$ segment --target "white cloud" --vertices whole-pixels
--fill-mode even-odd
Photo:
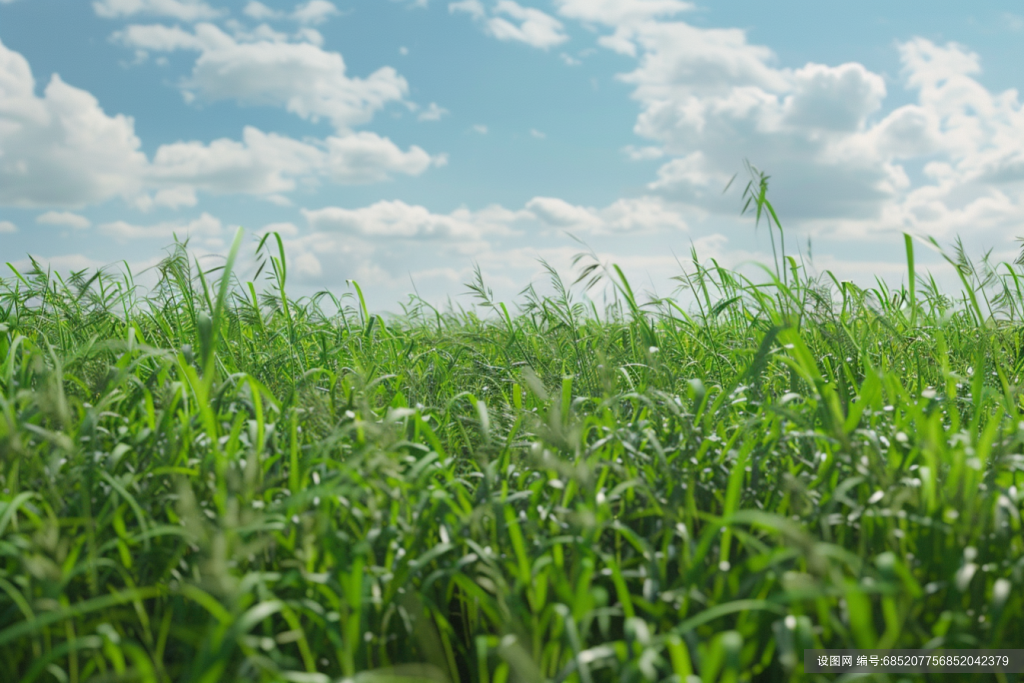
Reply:
[[[769,65],[775,56],[768,48],[747,43],[745,32],[739,29],[702,29],[680,22],[655,22],[651,21],[620,31],[622,35],[637,40],[643,51],[638,69],[622,77],[623,81],[637,86],[633,96],[642,101],[680,99],[692,95],[724,95],[744,86],[753,87],[769,92],[782,92],[789,88],[787,73]]]
[[[176,27],[133,25],[114,35],[126,46],[155,51],[195,50],[200,52],[190,77],[182,84],[187,92],[197,94],[208,101],[231,99],[243,104],[281,106],[304,119],[315,121],[325,117],[340,131],[369,122],[375,112],[390,102],[401,102],[408,91],[408,83],[392,67],[382,67],[365,78],[351,78],[346,75],[346,66],[340,53],[325,51],[311,42],[285,43],[277,36],[253,36],[251,42],[241,42],[211,24],[198,24],[192,33]]]
[[[400,200],[378,202],[370,206],[354,209],[332,207],[316,210],[301,210],[304,216],[315,231],[344,233],[366,237],[414,239],[470,240],[475,241],[488,234],[508,234],[508,224],[518,216],[502,209],[473,213],[466,210],[458,210],[450,214],[434,214],[423,206],[407,204]]]
[[[565,17],[587,22],[600,23],[614,26],[662,16],[669,16],[694,9],[693,3],[677,0],[554,0],[559,14]]]
[[[84,229],[91,226],[91,221],[85,217],[71,212],[65,212],[49,211],[36,217],[36,223],[70,227],[76,229]]]
[[[478,21],[482,21],[488,34],[502,41],[517,41],[541,49],[546,49],[565,42],[570,38],[565,34],[562,23],[550,15],[535,8],[521,6],[513,0],[498,0],[493,9],[491,18],[487,18],[483,4],[478,0],[461,0],[449,4],[449,13],[463,12],[468,14]]]
[[[635,58],[637,49],[633,39],[633,32],[630,28],[626,27],[617,30],[611,35],[601,36],[598,40],[598,44],[617,53],[630,56]]]
[[[369,295],[397,297],[410,289],[410,275],[418,285],[441,286],[450,293],[471,276],[473,261],[491,262],[496,240],[518,237],[518,224],[535,222],[534,216],[526,210],[513,211],[500,206],[490,206],[476,211],[460,208],[448,213],[435,213],[424,207],[396,200],[384,201],[354,209],[333,206],[300,210],[308,222],[309,230],[302,232],[287,224],[281,231],[290,265],[294,263],[301,279],[318,287],[343,285],[345,279],[355,278]],[[424,247],[429,249],[431,266],[423,268]],[[395,298],[380,299],[390,306]],[[266,225],[261,233],[279,227]]]
[[[431,166],[444,166],[447,158],[442,155],[433,158],[416,145],[404,152],[388,139],[369,132],[361,132],[343,137],[332,137],[327,139],[326,171],[336,182],[344,184],[359,184],[384,181],[390,178],[391,174],[398,173],[415,176],[421,174]]]
[[[321,48],[325,41],[323,35],[317,30],[310,27],[301,27],[294,35],[295,39],[301,42],[306,42]]]
[[[535,197],[526,203],[526,209],[532,212],[539,220],[550,226],[562,228],[571,228],[594,229],[600,226],[601,221],[594,209],[573,205],[559,198],[543,197]]]
[[[340,137],[332,136],[318,144],[298,141],[291,138],[246,127],[241,140],[219,139],[207,144],[199,142],[182,142],[161,146],[154,157],[150,176],[153,180],[176,187],[188,187],[215,193],[239,193],[277,195],[295,190],[298,179],[326,176],[341,184],[363,184],[387,180],[394,174],[419,175],[433,165],[440,166],[446,162],[443,155],[431,156],[415,145],[404,152],[388,139],[371,132],[362,132]]]
[[[35,84],[26,59],[0,45],[0,205],[74,207],[99,203],[118,196],[140,208],[196,206],[197,192],[263,194],[279,202],[302,181],[314,182],[321,177],[346,185],[383,181],[395,174],[418,175],[431,166],[445,165],[446,155],[431,155],[415,145],[403,151],[390,140],[369,132],[348,133],[317,140],[301,141],[246,126],[240,141],[223,138],[208,142],[182,141],[159,146],[150,162],[140,150],[131,117],[106,115],[91,94],[66,84],[55,74],[41,98],[33,94]],[[184,33],[154,33],[154,42],[177,42]]]
[[[272,133],[266,133],[248,125],[243,131],[242,142],[224,138],[215,140],[208,144],[197,141],[173,143],[161,146],[154,155],[150,177],[161,183],[176,187],[186,186],[214,193],[272,194],[292,191],[296,185],[296,178],[308,175],[324,163],[324,152],[312,145]]]
[[[0,221],[0,234],[9,234],[18,232],[17,227],[12,221],[2,220],[4,221]]]
[[[12,206],[83,206],[118,196],[130,197],[138,192],[146,163],[131,118],[122,115],[108,116],[90,93],[66,84],[55,73],[40,98],[34,94],[35,82],[28,63],[23,56],[7,48],[0,41],[0,150],[0,204]]]
[[[837,67],[809,64],[793,74],[792,93],[785,98],[783,113],[785,123],[797,127],[805,127],[816,130],[853,132],[863,128],[868,117],[880,108],[887,91],[882,78],[870,72],[859,64],[848,63]]]
[[[399,51],[400,55],[405,56],[409,55],[409,51],[407,47],[403,46],[400,46],[402,47],[399,47]]]
[[[166,240],[176,236],[180,239],[192,237],[203,238],[215,238],[221,235],[223,228],[221,221],[208,213],[203,212],[200,217],[187,223],[167,222],[144,226],[132,224],[124,221],[118,221],[101,224],[99,228],[100,232],[111,237],[120,242],[125,242],[142,239],[157,239]]]
[[[905,85],[917,101],[885,112],[887,91],[883,77],[854,62],[835,66],[811,63],[797,69],[777,67],[775,55],[766,47],[750,44],[740,29],[701,29],[682,22],[609,16],[598,18],[596,8],[587,18],[615,27],[612,36],[603,36],[606,47],[637,55],[637,67],[618,78],[634,87],[632,95],[642,108],[633,131],[658,145],[624,150],[633,159],[667,157],[649,189],[702,209],[733,213],[736,209],[736,195],[722,197],[721,191],[746,157],[772,174],[772,201],[785,219],[803,229],[852,237],[883,231],[908,231],[947,237],[959,230],[1000,240],[1024,220],[1024,112],[1017,92],[990,93],[977,79],[981,64],[977,55],[956,44],[940,46],[918,37],[900,46]],[[560,2],[562,16],[583,15],[590,4]]]
[[[427,109],[419,114],[417,118],[421,121],[437,121],[441,119],[443,115],[449,113],[447,109],[441,107],[434,102],[431,102]]]
[[[342,284],[344,278],[354,278],[369,292],[382,289],[398,296],[410,286],[409,275],[418,283],[440,277],[449,292],[471,274],[471,261],[477,259],[488,260],[494,248],[492,240],[517,236],[516,224],[534,219],[528,211],[512,211],[500,206],[491,206],[477,211],[461,208],[446,214],[435,213],[422,206],[393,200],[353,209],[332,206],[314,210],[302,209],[311,231],[284,238],[289,260],[300,268],[302,277],[319,287]],[[424,242],[428,243],[432,263],[437,265],[424,269],[422,264]],[[454,280],[448,279],[456,273],[461,274]]]
[[[637,147],[633,145],[628,145],[623,148],[623,151],[631,160],[636,161],[656,159],[664,156],[664,151],[659,147],[653,146]]]
[[[563,52],[559,56],[562,60],[567,66],[578,66],[582,64],[581,60],[574,58],[568,54]]]
[[[198,202],[196,194],[196,188],[191,186],[186,185],[159,190],[156,194],[153,201],[154,205],[176,209],[182,207],[194,207]]]
[[[573,205],[559,198],[536,197],[527,202],[525,209],[531,213],[543,224],[553,228],[597,234],[632,233],[651,232],[665,230],[683,233],[689,229],[680,207],[673,206],[658,197],[619,199],[603,209]]]
[[[144,14],[169,17],[177,20],[192,22],[217,18],[222,13],[201,0],[98,0],[92,3],[94,10],[98,16],[105,18],[114,18],[127,17]]]
[[[452,2],[448,5],[449,13],[462,12],[468,13],[475,19],[483,19],[485,15],[484,5],[478,0],[459,0],[456,2]]]
[[[305,24],[317,24],[322,23],[330,17],[340,13],[336,6],[327,0],[311,0],[307,2],[298,4],[289,16],[283,12],[272,8],[256,0],[250,0],[242,12],[247,16],[258,21],[287,18]]]
[[[515,21],[518,25],[500,16],[494,16],[487,21],[487,28],[490,34],[500,40],[509,40],[522,42],[535,48],[546,49],[565,42],[569,39],[563,30],[563,25],[557,19],[535,8],[523,7],[512,0],[499,0],[494,9],[495,15],[504,15]]]
[[[327,0],[309,0],[308,2],[298,5],[292,14],[292,18],[302,23],[315,24],[323,23],[331,16],[340,13],[335,5]]]
[[[168,26],[161,24],[151,24],[149,25],[131,25],[122,31],[114,33],[113,37],[126,45],[144,50],[161,51],[192,50],[201,51],[207,48],[207,42],[197,34],[201,30],[212,43],[216,34],[199,28],[195,34],[176,26]],[[220,41],[222,44],[227,41]]]
[[[251,0],[242,11],[245,15],[257,20],[263,20],[281,17],[281,13],[256,0]]]
[[[535,129],[530,129],[531,136],[537,139],[545,139],[547,135],[542,132]]]
[[[483,124],[476,124],[473,126],[473,130],[478,133],[483,135],[488,133],[488,127]]]

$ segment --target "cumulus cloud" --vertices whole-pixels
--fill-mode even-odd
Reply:
[[[8,234],[17,232],[17,226],[11,221],[4,220],[0,222],[0,234]]]
[[[292,14],[292,18],[302,23],[315,24],[323,23],[330,17],[339,13],[337,7],[332,3],[327,0],[309,0],[308,2],[298,5]]]
[[[512,0],[499,0],[494,9],[495,16],[486,22],[488,30],[496,39],[518,41],[537,48],[546,49],[565,42],[569,39],[563,30],[563,25],[555,18],[539,10],[522,6]]]
[[[315,210],[302,209],[302,213],[314,231],[333,232],[380,238],[466,240],[475,241],[489,234],[508,234],[510,223],[520,216],[499,207],[493,207],[488,211],[474,213],[462,208],[450,214],[434,214],[423,206],[407,204],[400,200],[378,202],[370,206],[354,209],[331,207]]]
[[[715,211],[735,212],[735,200],[720,193],[746,157],[772,173],[773,201],[786,217],[808,229],[851,235],[880,230],[908,230],[942,236],[972,223],[994,234],[1024,217],[1024,117],[1017,92],[992,93],[978,82],[979,56],[956,44],[941,46],[919,38],[899,46],[905,87],[916,95],[916,102],[884,112],[887,90],[884,78],[856,63],[829,65],[809,63],[799,68],[780,67],[770,49],[749,43],[741,29],[702,29],[682,22],[611,12],[614,8],[640,7],[633,3],[586,3],[562,0],[559,13],[610,26],[614,32],[601,38],[605,47],[637,56],[637,67],[618,78],[633,87],[632,96],[641,108],[633,131],[657,145],[624,149],[631,159],[667,157],[649,188],[668,198]]]
[[[107,115],[89,92],[67,85],[55,74],[41,97],[34,95],[35,82],[26,59],[0,44],[0,205],[80,207],[120,197],[146,211],[156,206],[172,208],[196,206],[196,192],[261,194],[278,201],[302,180],[328,179],[341,184],[358,184],[384,181],[396,174],[419,175],[432,166],[444,165],[445,155],[431,155],[415,145],[404,151],[390,140],[370,132],[346,132],[319,140],[299,140],[250,127],[243,128],[241,140],[182,141],[159,146],[150,161],[141,150],[131,117]],[[180,30],[149,33],[154,44],[178,44],[192,34]]]
[[[251,0],[243,10],[243,14],[251,18],[258,20],[272,19],[281,16],[281,13],[256,0]]]
[[[248,126],[244,129],[241,141],[219,139],[207,144],[196,141],[175,143],[161,146],[154,155],[150,177],[155,181],[176,187],[188,187],[219,194],[240,193],[272,196],[295,190],[298,179],[325,176],[340,184],[361,184],[386,181],[394,174],[419,175],[433,165],[438,167],[446,162],[443,154],[433,157],[417,146],[402,150],[390,140],[370,132],[360,132],[345,136],[332,136],[320,143],[301,141]]]
[[[49,211],[36,217],[36,222],[42,224],[55,225],[69,227],[76,229],[84,229],[91,226],[91,221],[85,217],[71,212],[65,212]]]
[[[213,19],[219,17],[221,13],[202,0],[98,0],[93,3],[94,12],[99,16],[105,18],[114,18],[129,17],[141,14],[163,16],[189,22]]]
[[[183,185],[157,191],[153,201],[155,206],[165,207],[175,209],[182,207],[194,207],[198,202],[195,186]]]
[[[475,19],[483,19],[486,15],[484,7],[480,0],[459,0],[455,2],[452,2],[448,5],[449,13],[463,12],[469,14]]]
[[[391,67],[382,67],[365,78],[347,76],[345,61],[339,53],[326,51],[314,42],[286,42],[279,34],[251,35],[245,40],[230,36],[212,24],[199,23],[193,31],[161,25],[132,25],[114,35],[122,44],[138,49],[156,51],[192,50],[200,52],[190,77],[182,83],[183,90],[209,101],[229,99],[244,104],[280,106],[306,120],[328,119],[339,132],[369,122],[375,113],[389,103],[402,101],[408,91],[408,83]]]
[[[285,18],[305,24],[317,24],[322,23],[332,16],[340,13],[336,6],[327,0],[311,0],[307,2],[298,4],[290,14],[272,8],[257,0],[251,0],[242,11],[244,15],[257,21],[276,20]]]
[[[432,165],[444,166],[448,159],[443,155],[432,157],[417,146],[410,147],[408,151],[403,151],[389,140],[370,132],[362,132],[346,136],[327,138],[326,172],[337,182],[344,184],[358,184],[385,181],[395,172],[413,176],[421,174]]]
[[[684,232],[689,229],[680,207],[674,207],[659,197],[645,197],[621,199],[602,209],[573,205],[559,198],[545,197],[535,197],[526,204],[525,209],[534,215],[540,222],[548,227],[595,234],[634,233],[653,232],[662,230]]]
[[[498,0],[492,11],[492,16],[488,18],[480,0],[461,0],[449,4],[449,12],[463,12],[471,15],[474,19],[482,22],[488,34],[500,40],[521,42],[539,49],[546,49],[566,42],[570,38],[565,34],[563,24],[551,15],[535,8],[521,6],[513,0]]]
[[[40,98],[35,95],[35,82],[28,63],[23,56],[0,43],[0,205],[29,207],[49,205],[71,207],[100,202],[115,196],[129,197],[138,192],[146,164],[131,118],[122,115],[108,116],[93,96],[87,92],[64,83],[58,75],[53,75]]]
[[[643,20],[673,15],[694,9],[693,3],[678,0],[554,0],[559,14],[562,16],[587,22],[598,23],[615,26],[622,24],[628,24]]]
[[[457,287],[472,267],[470,259],[486,259],[494,247],[492,240],[517,235],[516,223],[533,219],[533,215],[524,210],[513,211],[500,206],[492,206],[476,211],[460,208],[448,213],[435,213],[423,206],[392,200],[352,209],[333,206],[316,209],[301,209],[310,230],[301,234],[290,225],[267,225],[264,230],[276,230],[282,234],[290,262],[295,265],[300,278],[316,282],[318,286],[341,284],[344,279],[354,278],[370,291],[383,288],[398,295],[409,286],[408,276],[414,276],[416,281],[440,277],[448,288]],[[422,259],[425,242],[429,243],[432,262],[438,265],[423,269]],[[458,269],[450,266],[449,262],[459,263]]]
[[[175,143],[161,146],[154,155],[152,177],[162,183],[178,186],[183,184],[213,193],[228,193],[271,194],[291,191],[296,187],[295,177],[306,175],[316,166],[323,163],[323,152],[316,147],[281,135],[265,133],[253,127],[245,127],[241,141],[220,138],[208,144],[197,141]]]
[[[150,225],[137,225],[122,221],[118,221],[101,224],[99,228],[100,232],[120,242],[126,242],[142,239],[156,239],[167,240],[177,236],[180,240],[193,237],[200,238],[218,238],[224,229],[220,220],[204,211],[201,216],[187,223],[173,222],[166,222]]]

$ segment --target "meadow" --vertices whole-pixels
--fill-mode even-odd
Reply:
[[[496,302],[480,274],[468,285],[473,307],[438,309],[412,296],[398,316],[371,315],[356,284],[350,296],[288,297],[286,253],[274,234],[255,245],[261,272],[245,283],[233,275],[242,232],[224,263],[204,269],[177,243],[158,267],[159,285],[143,294],[126,272],[53,274],[40,266],[11,270],[0,286],[0,675],[3,681],[272,682],[317,683],[696,682],[834,680],[802,672],[804,648],[1024,648],[1024,536],[1022,532],[1024,297],[1021,263],[973,263],[956,246],[947,253],[963,287],[946,293],[916,267],[909,236],[905,285],[861,288],[827,273],[813,277],[786,249],[763,188],[749,198],[780,251],[758,281],[692,256],[675,282],[689,298],[642,299],[619,270],[583,251],[567,280],[550,267],[544,296],[528,286],[516,304]],[[1020,680],[1018,675],[948,675],[927,680]],[[614,295],[602,310],[585,294],[606,286]],[[888,675],[875,680],[925,680],[924,675]]]

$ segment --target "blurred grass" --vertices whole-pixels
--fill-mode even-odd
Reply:
[[[129,275],[78,272],[63,278],[37,265],[0,283],[0,679],[7,681],[448,681],[455,682],[832,680],[802,673],[803,648],[1024,648],[1024,541],[1021,536],[1024,342],[1022,264],[972,264],[958,245],[949,256],[965,287],[953,297],[914,270],[912,242],[907,240],[909,287],[862,289],[829,274],[814,279],[785,250],[781,228],[760,184],[746,194],[782,243],[766,285],[694,257],[677,280],[696,302],[690,309],[669,298],[641,304],[622,272],[581,254],[577,282],[569,285],[550,267],[552,296],[527,287],[515,312],[493,298],[479,272],[469,286],[482,313],[436,309],[413,296],[395,320],[369,314],[362,296],[288,298],[286,256],[276,236],[257,244],[264,286],[231,278],[240,235],[225,266],[204,273],[179,244],[159,266],[160,284],[143,297]],[[581,292],[602,282],[616,289],[616,302],[600,313]],[[1018,676],[960,676],[946,680],[1019,680]]]

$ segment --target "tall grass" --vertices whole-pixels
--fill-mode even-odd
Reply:
[[[159,286],[143,296],[129,274],[52,274],[36,264],[0,283],[0,679],[7,681],[390,681],[531,682],[804,680],[801,652],[808,647],[1024,647],[1024,539],[1021,528],[1023,293],[1021,264],[972,264],[960,248],[950,255],[965,288],[947,295],[916,269],[908,238],[908,286],[863,289],[830,275],[812,279],[782,245],[767,285],[694,257],[678,280],[696,299],[690,308],[671,298],[641,303],[622,271],[580,255],[578,282],[569,285],[550,267],[553,296],[526,289],[517,310],[495,300],[479,273],[469,286],[481,312],[437,309],[413,296],[396,320],[370,314],[362,298],[288,298],[286,253],[277,238],[259,242],[260,281],[239,283],[232,276],[240,234],[224,267],[203,271],[178,244],[159,266]],[[583,294],[602,280],[614,288],[618,300],[600,312]],[[752,206],[783,236],[761,184],[752,184]]]

